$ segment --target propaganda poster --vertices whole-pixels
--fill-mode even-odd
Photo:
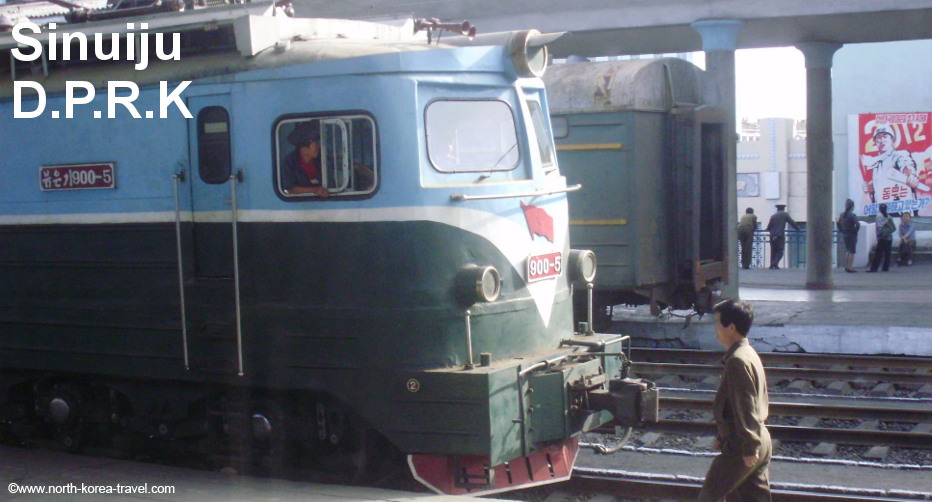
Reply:
[[[932,113],[926,112],[911,113],[874,113],[852,116],[852,122],[856,122],[857,134],[852,134],[849,175],[849,189],[856,204],[856,212],[865,215],[877,214],[879,204],[886,203],[889,213],[896,215],[911,211],[914,216],[932,216]]]

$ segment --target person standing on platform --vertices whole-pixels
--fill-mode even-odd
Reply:
[[[912,256],[915,250],[916,246],[915,228],[911,221],[913,216],[908,212],[903,212],[901,216],[901,222],[898,228],[898,232],[900,239],[900,244],[898,256],[898,264],[905,266],[912,265]]]
[[[785,228],[786,224],[790,224],[794,229],[799,230],[799,226],[785,210],[786,205],[782,204],[776,204],[777,212],[770,217],[767,228],[770,238],[771,254],[770,269],[774,270],[779,269],[779,263],[784,254],[786,239]]]
[[[877,243],[872,261],[868,272],[877,272],[882,260],[882,270],[885,272],[889,271],[889,267],[891,255],[893,234],[896,232],[896,226],[892,218],[888,215],[887,206],[884,202],[879,205],[879,212],[875,217],[875,227]]]
[[[772,450],[771,438],[765,424],[770,412],[766,377],[761,360],[747,338],[753,319],[753,309],[747,302],[727,299],[714,306],[716,340],[727,350],[723,358],[724,370],[714,400],[713,410],[717,429],[716,446],[721,453],[713,459],[699,496],[699,502],[718,502],[724,500],[739,500],[743,502],[770,502],[769,469]]]
[[[845,204],[845,210],[839,217],[837,224],[838,229],[842,236],[846,252],[845,271],[851,273],[857,272],[853,267],[853,263],[856,250],[857,240],[860,224],[853,210],[854,206],[854,201],[849,198]]]
[[[737,229],[737,236],[741,246],[741,263],[743,269],[749,269],[751,261],[753,245],[753,236],[758,224],[757,216],[754,213],[753,208],[748,207],[744,215],[740,219]]]

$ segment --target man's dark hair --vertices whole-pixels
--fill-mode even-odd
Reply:
[[[305,147],[312,142],[320,142],[320,136],[319,127],[316,121],[309,121],[307,122],[303,122],[296,126],[294,130],[288,135],[287,140],[293,145],[297,147]]]
[[[746,214],[753,214],[754,212],[753,208],[748,207],[746,210]]]
[[[754,315],[752,306],[748,303],[744,301],[731,299],[725,299],[714,306],[713,311],[719,314],[721,324],[726,327],[733,324],[738,332],[743,336],[747,336],[752,324]]]

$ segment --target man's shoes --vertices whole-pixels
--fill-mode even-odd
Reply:
[[[856,273],[857,271],[853,269],[847,268],[845,268],[845,271],[849,273]]]

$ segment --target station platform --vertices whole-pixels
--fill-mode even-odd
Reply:
[[[0,445],[0,501],[30,502],[34,501],[75,502],[186,502],[190,501],[207,502],[309,502],[467,502],[476,498],[397,491],[364,487],[345,486],[245,476],[115,459],[72,454],[47,450],[25,449]]]
[[[815,458],[805,459],[792,459],[778,456],[772,460],[769,473],[772,490],[824,491],[835,494],[838,500],[874,500],[881,497],[888,497],[906,501],[932,501],[932,484],[929,480],[929,466],[907,465],[883,465],[878,463],[834,461]],[[675,451],[663,454],[624,450],[611,455],[599,455],[583,449],[576,465],[594,469],[624,470],[631,477],[658,481],[662,480],[701,485],[716,453],[699,454]]]
[[[864,268],[855,273],[847,273],[842,269],[834,269],[832,290],[809,290],[805,288],[806,269],[752,269],[739,271],[739,297],[752,303],[755,310],[755,319],[750,335],[751,341],[759,351],[785,351],[823,353],[932,355],[932,262],[920,262],[910,266],[891,265],[889,272],[867,273]],[[631,335],[636,345],[643,346],[720,350],[714,335],[712,316],[694,317],[688,322],[677,312],[659,319],[651,316],[646,307],[630,308],[618,305],[614,311],[611,331]]]

